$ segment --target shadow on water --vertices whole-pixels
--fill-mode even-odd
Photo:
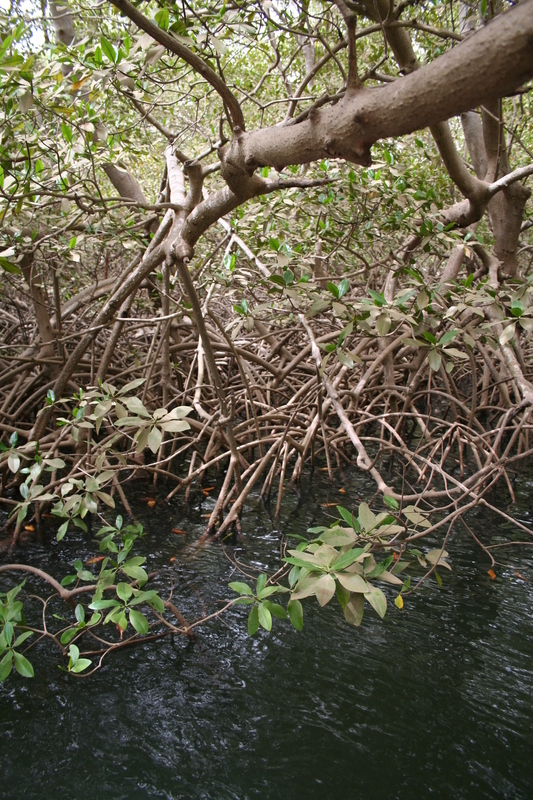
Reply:
[[[278,621],[271,635],[246,636],[246,609],[236,607],[223,619],[205,627],[196,646],[170,640],[117,653],[95,677],[79,681],[58,671],[56,654],[43,647],[33,652],[36,676],[32,682],[14,676],[0,690],[1,798],[71,798],[75,800],[141,800],[195,798],[214,800],[281,797],[287,800],[360,796],[377,800],[421,798],[532,798],[533,786],[530,758],[533,745],[532,667],[533,640],[531,568],[519,551],[521,580],[510,567],[499,569],[495,582],[487,575],[488,559],[461,530],[449,545],[453,570],[439,590],[434,582],[408,598],[402,613],[391,602],[384,622],[369,610],[359,631],[347,626],[334,603],[321,611],[313,601],[306,606],[304,631],[300,634]],[[201,530],[210,502],[201,496],[187,508],[159,503],[150,511],[142,503],[150,553],[158,564],[178,555],[172,566],[182,609],[194,617],[226,596],[232,568],[216,543],[194,552],[189,544]],[[344,495],[316,476],[297,490],[287,489],[282,520],[276,524],[261,505],[246,511],[236,556],[256,568],[276,569],[281,533],[300,532],[327,519],[327,503],[355,504],[366,489],[355,476],[343,478]],[[26,561],[39,560],[60,576],[79,553],[95,553],[87,540],[71,541],[66,548],[32,547],[23,552]],[[479,535],[497,540],[502,531],[479,511],[469,521]],[[188,537],[173,536],[169,530],[176,525],[190,532]],[[525,520],[530,486],[521,488]]]

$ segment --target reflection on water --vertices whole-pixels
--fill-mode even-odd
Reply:
[[[487,577],[488,559],[459,530],[449,548],[454,570],[439,591],[434,583],[408,599],[402,613],[391,604],[383,622],[369,609],[359,631],[348,627],[333,604],[322,610],[308,602],[303,633],[276,621],[273,633],[247,637],[243,607],[203,630],[197,645],[169,641],[116,654],[94,678],[78,681],[58,671],[56,654],[43,646],[34,658],[36,677],[31,683],[16,676],[0,689],[1,798],[111,800],[283,798],[289,800],[359,796],[373,800],[424,798],[532,798],[533,775],[529,765],[533,742],[531,582],[517,578],[511,568],[499,568],[496,582]],[[179,556],[185,540],[169,533],[173,524],[198,534],[209,506],[204,502],[188,511],[159,504],[146,516],[150,552],[163,565],[175,554],[176,598],[187,597],[180,605],[192,618],[222,599],[232,570],[217,544]],[[356,502],[362,489],[354,477],[343,481],[345,496],[318,482],[301,488],[302,496],[287,489],[284,519],[276,526],[261,509],[248,511],[237,557],[247,564],[276,568],[280,532],[303,532],[309,524],[325,522],[327,510],[319,505],[327,501]],[[63,548],[25,550],[27,560],[43,558],[58,575],[84,547],[88,555],[91,543],[78,541],[69,555]],[[499,537],[497,524],[478,513],[471,521],[478,535]],[[520,552],[520,574],[529,579],[533,574]],[[531,520],[523,503],[522,518]]]

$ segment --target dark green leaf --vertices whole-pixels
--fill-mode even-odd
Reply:
[[[296,629],[296,630],[301,631],[303,628],[303,608],[301,602],[298,600],[290,600],[288,604],[287,609],[291,622]]]
[[[353,563],[366,551],[365,548],[355,548],[339,556],[337,560],[333,562],[332,566],[336,571],[340,571],[345,569]]]
[[[100,38],[100,42],[101,50],[111,63],[115,63],[116,59],[116,56],[114,48],[108,40],[102,35]]]
[[[0,682],[4,681],[8,677],[11,672],[12,668],[13,656],[13,651],[9,650],[0,662]]]
[[[399,509],[399,505],[396,499],[390,496],[386,495],[383,496],[383,501],[384,505],[394,510],[395,510]]]
[[[78,627],[68,629],[62,633],[60,640],[61,644],[66,645],[70,643],[76,636],[79,632]]]
[[[248,620],[248,631],[249,635],[254,635],[257,631],[259,627],[259,622],[258,609],[255,604],[249,615]]]
[[[286,619],[287,614],[284,608],[279,604],[271,601],[265,600],[262,605],[274,616],[279,619]]]
[[[21,654],[17,652],[13,652],[14,661],[15,667],[17,671],[21,676],[25,677],[30,678],[34,677],[34,670],[32,664]]]
[[[340,299],[349,291],[349,283],[348,279],[344,278],[338,285],[337,290],[337,298]]]

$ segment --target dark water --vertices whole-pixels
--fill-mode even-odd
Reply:
[[[31,681],[11,676],[0,689],[0,798],[68,798],[75,800],[208,798],[215,800],[258,798],[371,798],[533,798],[533,670],[532,571],[528,548],[506,551],[493,582],[487,574],[490,563],[465,532],[458,529],[449,548],[453,569],[440,590],[434,581],[408,600],[400,613],[391,602],[384,622],[369,609],[359,630],[348,627],[334,603],[321,611],[313,600],[306,605],[303,633],[277,620],[272,634],[246,635],[246,609],[236,608],[221,621],[205,626],[197,645],[170,641],[122,651],[91,679],[77,680],[58,671],[58,656],[47,646],[32,652],[37,676]],[[187,511],[160,503],[144,517],[149,533],[148,547],[156,562],[167,565],[172,554],[176,603],[192,618],[230,594],[224,587],[234,576],[217,543],[195,553],[179,553],[199,532],[210,501],[197,502]],[[308,525],[326,522],[325,502],[356,503],[360,489],[355,477],[343,480],[345,496],[316,478],[302,486],[301,495],[288,489],[282,521],[275,525],[261,508],[246,513],[238,558],[255,567],[276,568],[281,532],[303,532]],[[32,562],[45,558],[49,569],[61,576],[64,562],[95,553],[89,540],[79,540],[64,548],[27,547],[22,556]],[[510,536],[507,525],[479,514],[469,522],[486,544]],[[525,479],[518,488],[519,518],[531,522],[527,504],[533,484]],[[176,525],[192,532],[186,539],[168,533]]]

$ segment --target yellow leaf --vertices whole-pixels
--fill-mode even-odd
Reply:
[[[400,595],[398,595],[395,599],[395,604],[397,608],[401,610],[403,608],[404,604],[403,597]]]

